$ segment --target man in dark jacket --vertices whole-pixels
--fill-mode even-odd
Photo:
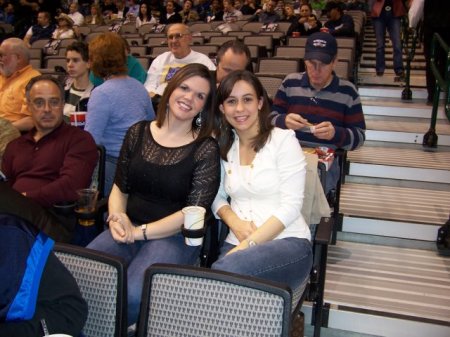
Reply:
[[[0,300],[0,337],[38,337],[49,334],[63,333],[78,337],[86,321],[88,309],[74,278],[52,252],[54,241],[36,226],[35,223],[50,233],[54,230],[54,224],[45,222],[50,219],[46,213],[31,201],[16,192],[3,183],[0,183],[0,199],[2,197],[0,213],[0,236],[3,242],[0,246],[0,292],[2,296]],[[3,202],[11,199],[19,202],[15,204]],[[14,214],[20,212],[21,217]]]

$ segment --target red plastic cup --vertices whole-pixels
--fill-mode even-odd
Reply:
[[[72,126],[74,126],[84,129],[85,125],[85,121],[86,113],[87,112],[81,111],[70,112],[70,122]]]
[[[301,33],[300,35],[300,32],[292,32],[292,37],[300,37]]]

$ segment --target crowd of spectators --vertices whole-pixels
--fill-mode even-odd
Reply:
[[[236,0],[173,0],[165,1],[145,0],[141,1],[133,0],[72,1],[12,0],[0,0],[0,23],[9,23],[15,28],[11,36],[22,38],[26,35],[31,36],[30,28],[34,26],[35,30],[41,27],[50,32],[50,36],[56,28],[55,26],[62,14],[67,14],[70,19],[75,36],[80,36],[77,27],[84,25],[103,25],[119,21],[126,22],[136,22],[136,27],[149,23],[159,23],[163,24],[178,23],[183,23],[219,21],[233,22],[246,16],[248,20],[258,21],[266,24],[282,21],[296,23],[296,19],[302,17],[302,5],[309,4],[311,15],[315,15],[316,19],[328,12],[328,0],[295,0],[291,1],[275,0],[250,0],[244,1]],[[338,1],[340,9],[365,9],[366,1],[352,0],[350,1]],[[347,16],[342,17],[333,14],[330,20],[334,21],[339,20],[335,24],[330,23],[330,31],[341,24],[347,25]],[[40,19],[38,13],[45,13],[46,19]]]
[[[288,282],[293,289],[303,282],[311,266],[311,234],[300,212],[304,195],[305,159],[300,147],[326,146],[332,149],[356,150],[365,142],[365,122],[359,95],[354,85],[336,75],[337,53],[336,36],[354,36],[354,25],[351,17],[345,14],[341,3],[321,1],[199,1],[145,1],[103,0],[100,5],[83,0],[63,8],[57,1],[51,8],[38,1],[21,1],[19,6],[0,0],[0,19],[13,24],[19,37],[6,38],[0,46],[0,128],[15,128],[23,134],[13,133],[6,148],[2,168],[10,186],[23,195],[50,209],[63,202],[73,202],[76,198],[76,189],[88,187],[97,159],[96,143],[106,147],[106,179],[105,195],[109,196],[109,229],[96,238],[88,247],[124,257],[128,264],[129,325],[135,323],[138,315],[144,271],[151,264],[161,262],[195,264],[200,248],[187,247],[180,231],[183,220],[182,208],[188,205],[201,205],[223,221],[231,229],[215,268],[280,281],[289,273]],[[286,76],[271,103],[258,79],[251,71],[251,58],[249,48],[238,40],[226,42],[219,48],[215,63],[207,56],[191,49],[192,37],[188,24],[200,20],[234,22],[246,15],[251,20],[267,24],[285,21],[293,23],[288,34],[295,31],[308,36],[305,49],[305,72]],[[29,46],[39,38],[60,38],[78,36],[77,28],[85,24],[104,24],[116,19],[136,22],[136,27],[151,23],[171,24],[166,31],[168,50],[153,59],[147,73],[131,54],[126,40],[114,31],[100,34],[88,43],[79,40],[66,47],[68,79],[64,89],[54,77],[41,75],[29,63]],[[64,117],[81,112],[87,116],[84,130],[64,123]],[[335,161],[328,174],[326,193],[335,188],[340,170]],[[37,20],[31,27],[14,15],[19,12]],[[285,263],[292,254],[306,257],[294,264]],[[327,31],[319,31],[323,24],[317,19],[326,12],[329,18],[323,25]],[[264,273],[258,273],[269,261],[277,266]]]

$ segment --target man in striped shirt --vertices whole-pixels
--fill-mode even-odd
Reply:
[[[341,148],[345,150],[354,150],[361,146],[365,139],[365,122],[359,95],[353,84],[337,77],[333,70],[337,61],[337,41],[330,33],[318,32],[308,37],[305,50],[305,60],[306,72],[289,74],[284,80],[273,100],[272,113],[272,123],[278,127],[295,130],[298,139],[303,147],[313,147],[324,146],[334,149]],[[340,172],[336,159],[328,172],[326,193],[336,187]]]

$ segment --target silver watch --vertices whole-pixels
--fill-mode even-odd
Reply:
[[[256,242],[252,240],[246,240],[248,241],[248,245],[249,247],[253,247],[258,245],[257,242]]]

